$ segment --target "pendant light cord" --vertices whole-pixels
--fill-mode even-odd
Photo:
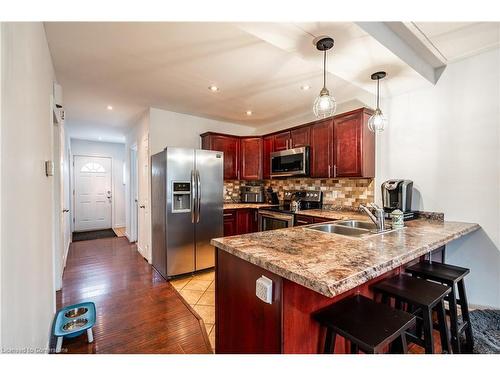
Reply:
[[[324,80],[324,83],[323,88],[326,88],[326,50],[324,50],[324,78],[323,76]]]
[[[380,80],[381,79],[377,78],[377,109],[379,109],[379,97],[380,99],[379,90],[379,84]]]

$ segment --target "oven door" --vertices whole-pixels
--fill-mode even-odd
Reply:
[[[287,228],[293,226],[294,217],[293,214],[285,214],[268,211],[259,211],[258,217],[259,231],[263,231],[279,229]]]
[[[270,159],[271,169],[271,177],[281,177],[301,175],[305,176],[309,175],[309,147],[301,147],[292,149],[281,151],[271,153]]]

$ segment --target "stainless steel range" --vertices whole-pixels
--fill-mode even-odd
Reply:
[[[259,209],[258,219],[259,227],[259,231],[271,230],[292,227],[294,224],[295,213],[299,213],[303,210],[322,208],[322,191],[317,190],[300,191],[285,191],[284,195],[284,199],[279,207],[271,207]]]

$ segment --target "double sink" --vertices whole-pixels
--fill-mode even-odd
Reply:
[[[357,238],[364,238],[393,231],[394,229],[388,227],[383,230],[379,230],[375,224],[371,222],[355,220],[343,220],[332,223],[326,223],[310,225],[304,228],[320,231],[327,233],[336,234],[345,236]]]

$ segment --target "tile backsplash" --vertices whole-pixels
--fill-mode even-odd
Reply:
[[[272,187],[273,191],[278,193],[279,199],[283,200],[283,192],[287,190],[321,190],[323,193],[323,205],[327,207],[357,207],[361,204],[365,204],[374,201],[374,180],[370,178],[352,178],[326,179],[298,178],[296,179],[283,179],[263,180],[264,188]],[[246,185],[247,181],[227,180],[224,183],[224,200],[229,201],[238,202],[240,198],[239,193],[240,186]]]

